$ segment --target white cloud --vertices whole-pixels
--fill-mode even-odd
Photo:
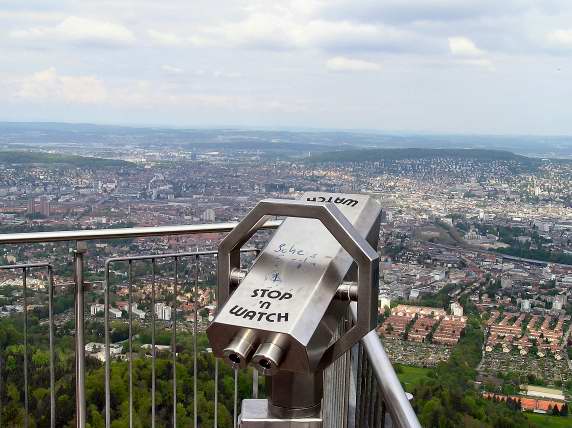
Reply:
[[[215,112],[258,112],[260,108],[264,111],[283,112],[297,112],[307,109],[306,102],[299,97],[292,99],[284,100],[279,97],[255,95],[219,94],[208,93],[203,91],[193,92],[181,86],[173,88],[145,80],[141,80],[136,82],[132,82],[129,86],[115,89],[107,101],[110,106],[117,107],[125,107],[129,109],[192,109],[199,110],[204,109]]]
[[[227,71],[219,69],[207,69],[201,68],[195,69],[190,67],[186,70],[180,67],[167,64],[163,64],[165,65],[161,65],[161,70],[168,74],[175,75],[182,75],[180,74],[190,75],[201,78],[231,79],[243,77],[241,73],[236,72],[232,71]]]
[[[319,19],[302,20],[287,14],[280,15],[272,13],[253,13],[245,19],[197,29],[191,37],[177,37],[197,46],[216,47],[238,47],[256,49],[283,50],[298,49],[318,49],[330,52],[381,51],[411,51],[428,44],[428,38],[418,36],[411,32],[379,24],[364,24],[347,21],[330,21]]]
[[[228,72],[221,70],[214,70],[211,75],[215,78],[222,78],[231,79],[243,77],[241,73],[235,72]]]
[[[270,14],[253,13],[245,19],[237,22],[226,22],[216,26],[203,27],[189,38],[195,45],[202,46],[225,46],[232,47],[236,46],[257,48],[278,49],[286,49],[295,47],[296,41],[293,33],[296,25],[286,17]]]
[[[338,56],[329,59],[326,63],[326,67],[330,70],[335,71],[378,71],[382,68],[378,63],[357,59],[348,58],[346,57]]]
[[[271,95],[260,95],[224,93],[213,93],[203,90],[194,91],[185,85],[172,85],[165,82],[159,83],[148,80],[134,80],[124,83],[107,84],[102,80],[94,76],[84,75],[61,75],[53,66],[49,68],[23,77],[3,75],[0,81],[0,99],[20,102],[25,105],[58,106],[68,104],[87,106],[104,106],[108,108],[123,108],[136,111],[154,109],[207,109],[214,112],[255,112],[262,108],[264,111],[283,112],[299,112],[307,108],[307,103],[300,97],[285,99]],[[230,74],[221,72],[208,72],[215,77],[226,77]]]
[[[473,41],[465,37],[450,37],[448,39],[450,52],[455,56],[474,57],[483,56],[485,52],[478,48]]]
[[[181,46],[189,42],[188,40],[173,33],[169,32],[163,32],[151,29],[147,32],[150,38],[155,44],[167,46]]]
[[[319,20],[311,21],[307,26],[302,26],[298,29],[296,34],[302,46],[316,47],[331,51],[340,50],[347,51],[374,50],[408,50],[414,47],[413,39],[413,35],[402,30],[381,25],[361,24],[352,23],[347,21],[336,22]]]
[[[491,60],[490,60],[486,58],[478,58],[474,59],[463,59],[458,61],[459,64],[472,66],[481,67],[489,71],[495,71],[495,67]]]
[[[325,0],[322,6],[323,14],[333,17],[343,17],[350,18],[364,22],[393,22],[403,24],[414,22],[442,22],[447,24],[456,21],[465,21],[477,19],[484,17],[494,17],[515,14],[523,14],[532,8],[540,9],[545,6],[533,0],[411,0],[361,0],[357,2],[353,0]]]
[[[131,31],[122,25],[106,21],[92,19],[74,16],[69,16],[58,24],[50,27],[35,27],[25,30],[16,30],[11,32],[10,36],[15,39],[25,40],[39,42],[44,44],[46,40],[58,42],[86,45],[90,45],[106,47],[113,47],[130,45],[136,41],[135,37]]]
[[[18,88],[15,95],[21,99],[32,101],[57,101],[78,104],[96,104],[105,101],[108,96],[108,91],[103,81],[93,76],[76,76],[62,75],[58,74],[55,68],[52,67],[25,77],[17,82]]]
[[[485,51],[479,49],[473,41],[466,37],[457,37],[452,37],[448,38],[450,53],[455,57],[460,58],[454,61],[458,64],[482,68],[488,71],[495,71],[495,66]]]
[[[556,46],[563,47],[572,47],[572,29],[564,30],[565,29],[560,29],[549,32],[546,36],[547,41],[551,44]]]
[[[166,64],[161,66],[161,69],[165,72],[169,74],[180,74],[184,72],[184,71],[182,68]]]
[[[566,101],[570,98],[572,87],[563,70],[572,69],[571,0],[285,0],[222,0],[172,0],[165,2],[146,0],[0,0],[0,63],[1,118],[45,118],[70,120],[71,110],[83,121],[116,121],[124,110],[126,120],[141,123],[157,121],[176,122],[257,124],[261,121],[280,125],[402,127],[409,129],[452,129],[469,116],[474,126],[486,132],[498,129],[534,132],[535,123],[546,123],[547,131],[570,130]],[[503,114],[489,114],[492,97],[516,118],[509,126]],[[454,107],[459,96],[467,96],[472,112]],[[131,47],[122,51],[82,49],[94,45]],[[389,108],[379,100],[379,92],[398,101]],[[333,69],[344,69],[344,86],[340,86]],[[524,94],[532,102],[523,107],[514,94]],[[491,72],[496,67],[511,79],[497,79]],[[269,111],[304,111],[299,114],[273,114]],[[530,105],[547,114],[531,116]],[[339,110],[331,110],[333,99],[341,100]],[[412,104],[432,107],[410,112]],[[71,109],[67,104],[79,100],[85,104]],[[355,92],[364,93],[357,102]],[[431,85],[419,84],[429,78]],[[370,87],[375,76],[375,91]],[[53,64],[58,70],[45,69]]]

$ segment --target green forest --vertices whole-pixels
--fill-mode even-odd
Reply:
[[[465,300],[465,307],[470,316],[466,331],[448,361],[433,369],[413,370],[396,366],[406,389],[414,395],[413,406],[424,427],[488,427],[501,428],[538,426],[516,407],[484,399],[475,387],[476,367],[480,359],[483,336],[481,320]],[[22,315],[0,320],[0,427],[20,427],[24,425],[23,334],[23,322]],[[31,427],[49,427],[50,418],[49,371],[49,359],[46,324],[40,322],[44,314],[32,311],[28,317],[29,417]],[[69,324],[58,329],[56,341],[56,427],[75,427],[75,405],[74,346]],[[146,329],[138,329],[134,342],[133,381],[133,426],[142,428],[151,426],[151,359],[139,345],[150,341]],[[193,339],[191,333],[180,333],[177,339],[177,426],[191,426],[194,418],[193,381]],[[214,426],[215,359],[207,350],[209,342],[203,333],[197,336],[197,417],[200,426]],[[159,352],[156,362],[156,415],[157,427],[172,427],[173,409],[173,362],[170,352]],[[87,422],[90,428],[104,428],[105,387],[103,362],[88,357],[86,382]],[[113,361],[111,375],[111,416],[113,428],[129,427],[129,398],[128,363],[124,361]],[[221,428],[231,427],[234,403],[234,372],[222,362],[219,366],[218,423]],[[252,371],[240,371],[238,375],[238,398],[250,398],[252,389]],[[88,322],[86,326],[87,339],[101,341],[102,327],[99,322]],[[114,342],[125,340],[127,332],[124,323],[112,323],[111,337]],[[170,332],[163,330],[157,333],[157,344],[169,344]],[[260,384],[260,392],[264,396],[264,385]]]
[[[406,390],[414,395],[413,406],[423,426],[443,428],[466,427],[516,428],[527,427],[542,427],[538,419],[530,418],[528,413],[523,413],[515,403],[498,402],[484,399],[475,384],[477,373],[476,369],[479,363],[484,339],[482,321],[475,306],[466,297],[460,301],[469,317],[465,332],[451,354],[449,360],[428,371],[408,376],[414,385]],[[545,416],[557,424],[568,422],[566,417]],[[404,380],[408,380],[406,375]]]
[[[0,381],[0,427],[20,427],[24,425],[24,388],[23,371],[24,355],[23,320],[15,317],[0,321],[0,356],[1,360]],[[28,320],[29,417],[30,427],[49,427],[50,419],[49,369],[49,357],[46,325],[41,325],[37,316],[31,315]],[[73,337],[68,335],[56,338],[55,364],[56,368],[56,427],[75,427],[75,398],[74,352]],[[194,414],[193,387],[193,357],[192,334],[181,333],[177,339],[177,426],[192,426]],[[206,336],[201,334],[198,338],[197,373],[197,415],[200,426],[213,426],[215,361],[212,355],[206,351],[208,344]],[[133,362],[133,403],[134,427],[151,427],[151,358],[145,357],[144,351],[138,351]],[[161,352],[156,361],[156,427],[172,427],[173,409],[173,368],[172,357],[169,352]],[[89,428],[100,428],[105,426],[104,411],[105,400],[104,363],[92,358],[87,358],[86,365],[87,373],[86,382],[87,422]],[[129,400],[128,363],[124,361],[113,361],[111,372],[111,388],[112,428],[129,427]],[[218,423],[220,427],[232,427],[234,388],[234,372],[222,362],[219,366]],[[251,397],[252,385],[252,371],[239,371],[238,397]],[[88,325],[86,329],[88,336],[91,330]],[[165,335],[158,337],[163,341]]]
[[[411,391],[415,398],[413,404],[423,426],[444,428],[453,427],[475,427],[516,428],[532,426],[524,415],[519,411],[514,410],[503,404],[485,400],[474,387],[474,380],[476,376],[476,367],[480,360],[483,337],[482,328],[478,317],[472,316],[468,322],[465,334],[447,362],[439,364],[428,376],[419,381]]]

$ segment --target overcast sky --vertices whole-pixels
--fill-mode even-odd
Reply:
[[[142,125],[292,127],[366,129],[388,131],[503,134],[572,134],[572,0],[111,0],[0,0],[0,120],[85,122]]]

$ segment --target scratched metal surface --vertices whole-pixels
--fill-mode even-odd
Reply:
[[[273,236],[233,295],[221,310],[210,330],[211,344],[215,350],[225,347],[239,330],[245,328],[256,330],[261,341],[270,334],[283,333],[289,336],[288,351],[281,368],[296,371],[304,371],[316,365],[331,339],[331,334],[348,302],[333,302],[333,297],[339,285],[353,264],[353,260],[319,220],[298,218],[287,218]],[[352,201],[349,206],[342,203],[336,205],[348,219],[362,237],[366,238],[374,227],[381,207],[371,198],[363,195],[337,195],[331,200]],[[329,200],[328,194],[312,193],[312,198]]]

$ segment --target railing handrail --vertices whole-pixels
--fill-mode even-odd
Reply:
[[[184,235],[190,235],[206,233],[222,233],[229,232],[239,223],[229,222],[223,223],[146,227],[83,230],[0,234],[0,244],[26,244],[69,241],[76,242],[96,240]],[[398,427],[417,428],[421,426],[390,362],[376,333],[372,331],[361,340],[364,348],[393,421]],[[269,220],[260,229],[275,229],[281,224],[283,220]],[[10,265],[11,269],[47,266],[42,263]],[[116,257],[109,261],[121,261],[124,257]],[[79,348],[83,354],[83,342]],[[144,256],[139,257],[135,256],[135,259],[148,257]],[[80,254],[77,260],[83,260]],[[354,304],[351,309],[355,311]],[[78,282],[83,283],[82,279]]]
[[[409,428],[422,428],[408,398],[403,388],[379,338],[374,329],[360,340],[365,350],[383,397],[393,421],[398,427]],[[357,320],[357,306],[354,302],[350,304],[352,317]]]
[[[209,233],[220,233],[229,232],[239,223],[235,222],[222,223],[185,225],[159,226],[126,228],[61,231],[17,233],[0,234],[0,244],[24,244],[67,241],[80,241],[114,239],[148,237],[187,235]],[[281,220],[269,220],[259,229],[276,229],[282,222]]]

